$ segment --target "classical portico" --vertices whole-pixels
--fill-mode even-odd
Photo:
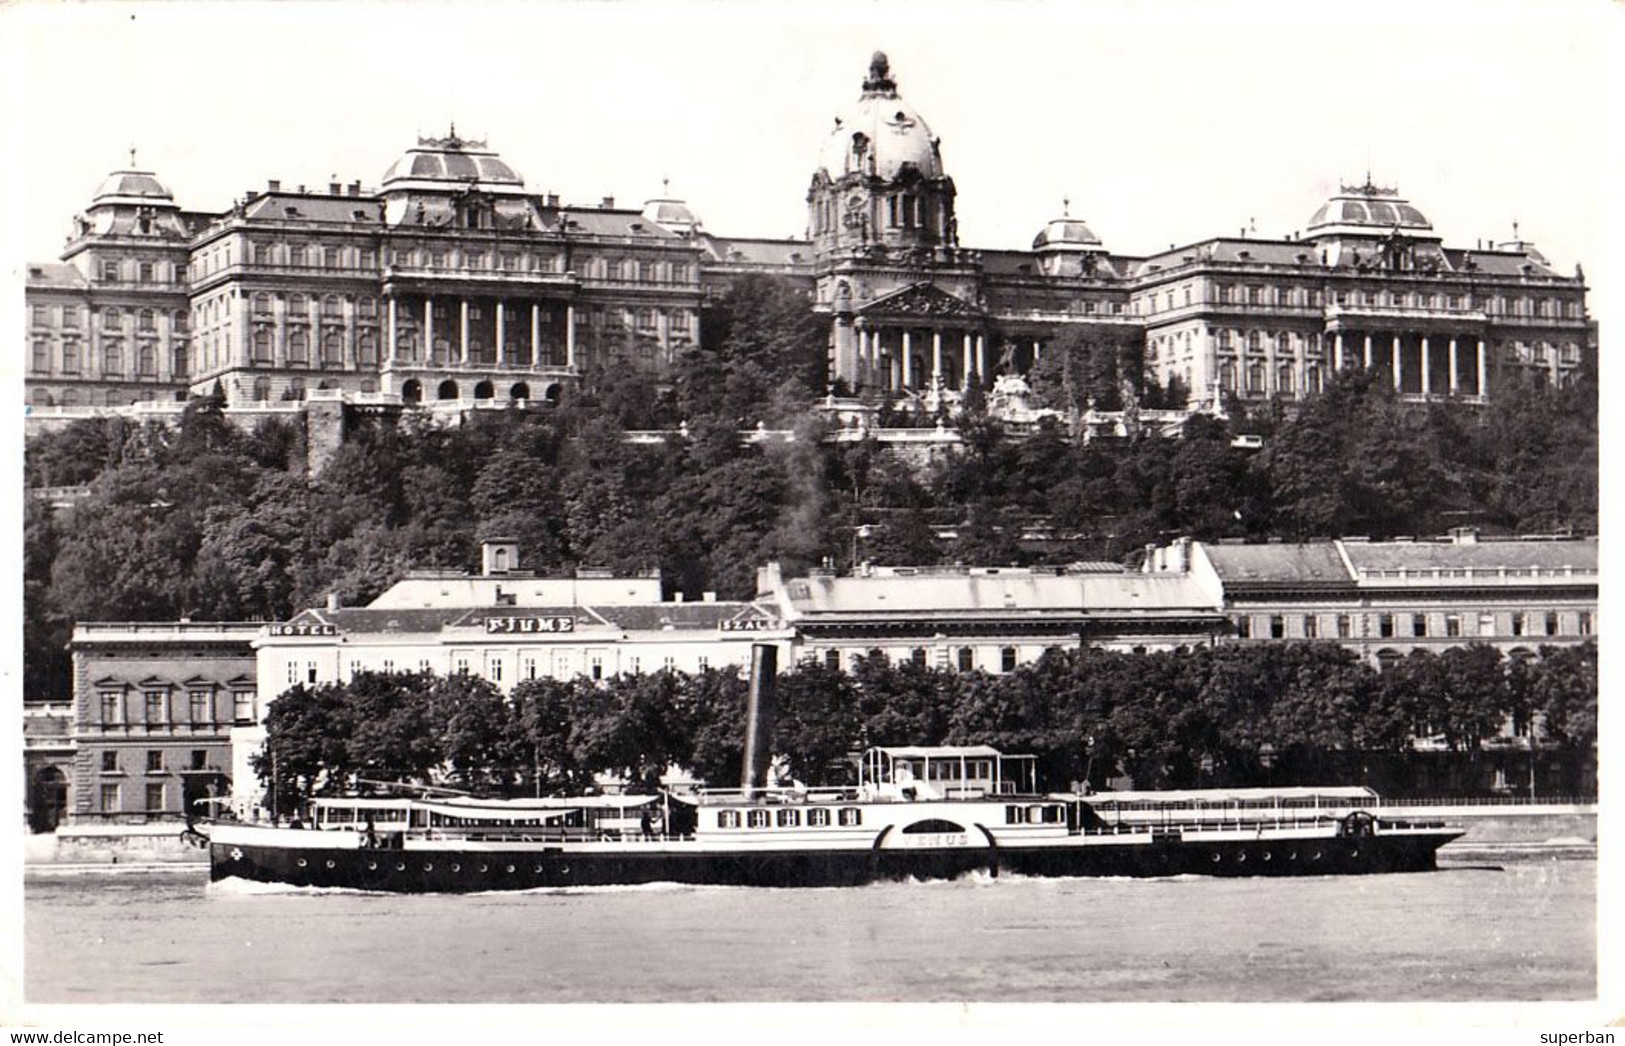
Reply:
[[[1398,393],[1405,395],[1483,398],[1489,386],[1489,347],[1484,334],[1489,319],[1482,315],[1454,313],[1427,314],[1427,310],[1333,308],[1327,308],[1327,340],[1330,344],[1334,369],[1354,368],[1376,371]]]
[[[966,387],[974,374],[984,382],[989,372],[987,332],[981,312],[954,295],[925,281],[885,295],[858,309],[850,321],[853,367],[857,386],[891,392],[944,391]],[[843,316],[837,323],[848,322]]]

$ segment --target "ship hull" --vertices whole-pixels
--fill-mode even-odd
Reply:
[[[211,877],[324,888],[445,893],[664,883],[782,887],[850,886],[888,880],[950,879],[973,873],[1045,877],[1288,876],[1371,874],[1434,870],[1438,848],[1461,833],[1444,830],[1375,836],[1266,839],[1083,841],[1032,847],[969,846],[851,849],[702,848],[693,844],[586,844],[571,848],[531,844],[463,850],[345,849],[217,840],[211,844]]]

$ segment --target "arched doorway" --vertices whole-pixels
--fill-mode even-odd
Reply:
[[[510,390],[510,399],[515,400],[529,400],[530,396],[530,389],[528,383],[524,382],[519,382],[514,384]]]
[[[33,780],[29,805],[30,813],[29,821],[31,831],[44,832],[54,831],[61,821],[68,805],[68,781],[61,768],[56,766],[44,766],[36,773]]]
[[[474,396],[476,400],[488,400],[494,398],[494,387],[492,382],[488,380],[482,380],[476,384],[474,391]]]
[[[455,400],[459,398],[459,391],[457,383],[453,380],[448,379],[441,382],[438,387],[437,398],[442,401],[449,400]]]
[[[544,392],[544,397],[547,402],[551,403],[555,403],[559,402],[561,394],[561,386],[558,384],[549,384]]]
[[[421,383],[416,379],[409,379],[402,384],[400,393],[403,403],[416,404],[422,402],[423,392]]]

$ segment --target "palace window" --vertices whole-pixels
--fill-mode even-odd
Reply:
[[[120,786],[115,783],[104,783],[99,787],[100,808],[102,812],[117,812],[120,804]]]
[[[1384,613],[1379,615],[1378,620],[1378,633],[1380,637],[1389,638],[1394,636],[1394,620],[1392,614]]]
[[[967,646],[965,647],[960,647],[957,652],[957,663],[959,671],[969,671],[973,670],[975,666],[974,659],[974,649]]]
[[[342,267],[341,256],[339,249],[335,247],[327,247],[322,250],[323,267],[335,269]]]
[[[1459,614],[1447,614],[1445,618],[1445,633],[1447,637],[1460,637],[1462,633],[1462,622]]]
[[[146,808],[149,812],[163,811],[165,804],[165,784],[157,782],[147,784],[145,788]]]
[[[1560,634],[1559,616],[1556,611],[1547,611],[1544,616],[1545,620],[1545,634],[1549,636],[1554,636]]]
[[[1246,615],[1242,615],[1233,619],[1237,636],[1244,639],[1251,638],[1252,631],[1251,626],[1251,618]]]
[[[1418,637],[1424,637],[1428,635],[1428,622],[1426,614],[1418,613],[1412,615],[1412,635]]]
[[[193,690],[188,692],[189,712],[189,719],[191,723],[196,724],[208,723],[213,721],[211,695],[208,691],[198,690]]]
[[[1511,614],[1511,635],[1516,636],[1523,636],[1525,629],[1525,621],[1523,612],[1515,612]]]
[[[109,749],[101,751],[100,768],[101,772],[106,773],[115,773],[119,771],[118,760],[118,754],[116,750]]]
[[[117,282],[120,278],[120,263],[115,260],[104,260],[102,264],[102,280],[110,282]]]
[[[62,327],[69,329],[77,329],[79,326],[79,312],[76,306],[64,306],[61,311]]]
[[[32,369],[34,373],[41,374],[48,373],[50,369],[50,354],[48,342],[36,339],[33,344]]]
[[[829,649],[824,652],[824,664],[826,668],[831,671],[840,671],[840,652],[835,649]]]
[[[1006,646],[1001,649],[1001,671],[1008,672],[1013,671],[1017,665],[1017,648],[1010,646]]]
[[[148,750],[146,753],[146,773],[161,773],[164,771],[163,760],[163,754],[161,750]]]
[[[122,695],[114,692],[103,692],[100,696],[101,721],[104,725],[120,723],[122,717],[121,713]]]
[[[152,724],[162,723],[165,719],[165,694],[160,691],[148,691],[144,693],[145,715],[145,722]]]
[[[305,363],[308,355],[308,337],[304,330],[295,330],[289,332],[287,353],[289,362]]]
[[[156,375],[156,349],[151,343],[142,343],[138,349],[138,371],[140,375],[150,377]]]
[[[102,325],[104,329],[113,330],[121,329],[123,324],[121,311],[116,307],[108,307],[102,310]]]
[[[323,337],[323,361],[329,365],[341,365],[343,361],[343,341],[342,334],[337,331],[329,331]]]
[[[1593,616],[1591,612],[1587,611],[1582,611],[1578,613],[1578,622],[1577,631],[1580,636],[1589,636],[1593,634]]]
[[[149,283],[154,281],[154,265],[150,262],[142,262],[137,265],[138,281],[144,283]]]
[[[1305,638],[1312,639],[1318,638],[1319,630],[1319,620],[1316,615],[1310,614],[1303,617],[1303,634]]]
[[[172,353],[173,359],[172,376],[178,379],[187,377],[189,373],[189,360],[187,344],[181,341],[173,347]]]
[[[253,721],[254,695],[252,691],[240,690],[233,692],[233,718],[236,723],[247,723]]]
[[[916,647],[912,650],[910,656],[911,663],[923,669],[927,664],[927,652],[925,648]]]
[[[1274,639],[1280,639],[1285,638],[1285,626],[1284,615],[1276,614],[1272,614],[1269,620],[1270,636]]]

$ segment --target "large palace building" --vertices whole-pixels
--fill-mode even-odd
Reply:
[[[884,54],[875,54],[857,100],[836,122],[811,175],[807,240],[725,239],[708,234],[688,207],[664,193],[638,209],[570,205],[534,192],[488,145],[456,135],[418,140],[367,190],[357,183],[287,189],[274,180],[221,214],[185,211],[151,171],[113,172],[76,221],[60,262],[28,266],[26,394],[32,408],[107,406],[176,398],[221,387],[230,405],[299,399],[315,388],[397,402],[554,399],[589,366],[634,367],[657,381],[682,351],[698,343],[707,305],[741,273],[776,273],[804,285],[830,323],[830,377],[844,386],[942,403],[972,380],[1026,371],[1063,331],[1141,357],[1148,380],[1180,382],[1194,401],[1305,396],[1341,367],[1373,368],[1405,396],[1483,399],[1503,382],[1565,382],[1579,370],[1590,340],[1583,274],[1559,275],[1528,241],[1448,248],[1418,207],[1370,181],[1342,188],[1289,238],[1219,237],[1145,257],[1112,253],[1085,222],[1065,214],[1041,225],[1029,251],[963,248],[940,140],[901,96]]]

